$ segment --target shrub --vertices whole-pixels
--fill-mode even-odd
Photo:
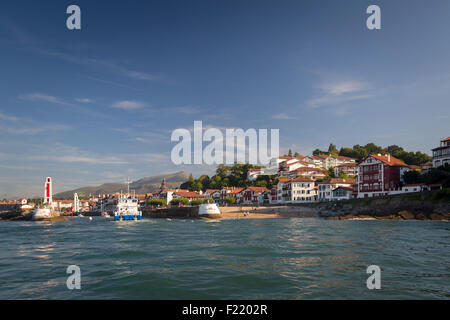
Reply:
[[[236,200],[234,197],[229,196],[225,198],[225,202],[228,204],[235,204]]]
[[[214,203],[214,199],[210,197],[205,198],[203,199],[203,203]]]
[[[204,200],[202,199],[194,199],[191,201],[191,205],[199,205],[204,203]]]
[[[450,188],[444,188],[446,189],[439,190],[434,192],[432,196],[432,199],[435,200],[439,200],[450,201]]]
[[[174,206],[177,205],[181,204],[180,203],[184,205],[188,205],[189,204],[189,200],[185,198],[176,198],[174,199],[169,203]]]
[[[162,199],[151,199],[147,201],[147,205],[154,206],[163,206],[167,205],[167,204],[166,200]]]

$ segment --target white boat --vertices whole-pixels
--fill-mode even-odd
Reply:
[[[209,203],[205,204],[201,204],[199,207],[199,213],[198,213],[200,218],[205,218],[216,219],[221,218],[221,213],[218,207],[215,203]]]
[[[117,199],[117,204],[113,211],[114,215],[114,221],[132,220],[142,220],[142,213],[139,209],[139,202],[137,197],[131,196],[129,187],[130,181],[127,181],[128,187],[128,193],[124,195],[120,194],[118,201]]]
[[[115,221],[130,220],[142,220],[142,213],[139,209],[138,203],[138,199],[130,196],[120,196],[117,204],[113,212]]]

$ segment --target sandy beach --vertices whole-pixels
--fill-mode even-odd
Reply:
[[[237,206],[231,207],[221,207],[219,208],[222,214],[223,219],[228,219],[269,218],[280,218],[303,217],[318,217],[312,210],[307,210],[307,208],[302,208],[291,206],[280,206],[266,207],[244,206],[241,207]]]

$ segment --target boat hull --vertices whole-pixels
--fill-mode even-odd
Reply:
[[[120,221],[122,217],[123,222],[124,221],[129,221],[138,220],[142,220],[142,216],[138,215],[123,215],[121,216],[114,216],[114,220],[116,221]]]

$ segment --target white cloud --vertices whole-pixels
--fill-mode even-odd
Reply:
[[[280,120],[292,120],[296,119],[296,118],[292,116],[285,113],[278,113],[280,114],[276,114],[272,116],[273,119]]]
[[[72,128],[70,126],[61,124],[53,124],[38,122],[31,119],[25,118],[19,118],[15,116],[7,115],[1,112],[0,113],[0,132],[11,134],[24,135],[33,135],[41,133],[55,131],[69,130]],[[10,123],[13,122],[13,124]]]
[[[54,96],[49,95],[40,93],[35,93],[31,94],[19,95],[19,98],[23,100],[34,101],[32,102],[41,101],[57,104],[67,105],[69,103],[67,103],[60,99]]]
[[[101,164],[127,164],[127,162],[117,157],[112,157],[90,156],[83,156],[73,155],[57,156],[40,155],[36,156],[30,156],[28,160],[41,161],[53,161],[57,162],[78,163]]]
[[[202,111],[198,108],[193,106],[186,105],[188,106],[183,106],[174,108],[175,111],[185,114],[196,114],[201,112]]]
[[[111,107],[124,110],[134,110],[142,108],[146,106],[144,103],[137,101],[126,100],[122,101],[118,101],[111,105]]]
[[[339,82],[329,83],[325,83],[319,86],[319,88],[327,94],[335,96],[339,96],[344,94],[356,92],[364,90],[366,88],[366,84],[362,82],[354,81],[341,81]]]
[[[1,112],[0,113],[0,120],[4,120],[12,122],[18,122],[19,120],[20,119],[14,116],[9,116]]]
[[[350,80],[341,81],[329,82],[323,83],[317,87],[319,91],[317,96],[307,101],[306,105],[311,108],[316,108],[324,106],[331,106],[335,107],[340,105],[359,100],[370,98],[371,96],[367,91],[369,87],[365,82],[356,81]]]
[[[76,98],[75,101],[82,103],[91,103],[94,101],[88,98]]]

